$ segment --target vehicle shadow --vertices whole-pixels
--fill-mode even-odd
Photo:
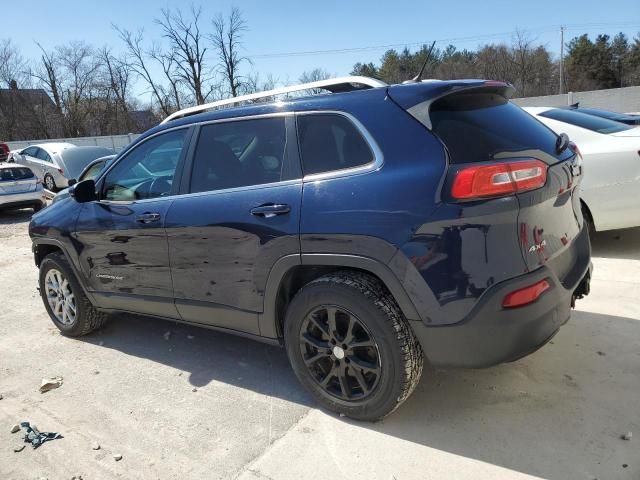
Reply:
[[[31,218],[33,214],[33,210],[31,208],[22,209],[0,210],[0,225],[3,225],[19,223],[28,222]]]
[[[640,335],[640,320],[583,312],[574,312],[573,317],[550,344],[534,354],[517,362],[482,370],[437,370],[427,366],[420,384],[410,399],[395,413],[378,423],[347,422],[408,441],[525,473],[552,479],[581,478],[616,478],[623,473],[640,472],[637,453],[633,454],[632,444],[619,439],[620,434],[629,431],[640,431],[640,374],[640,357],[636,346]],[[104,342],[104,348],[112,348],[184,371],[192,385],[200,388],[213,380],[311,407],[317,406],[295,379],[283,349],[234,336],[200,328],[126,315],[117,316],[101,333],[82,339],[92,343]],[[168,330],[171,334],[166,341],[164,335]]]
[[[630,229],[616,230],[597,232],[591,237],[592,253],[594,257],[640,260],[640,228],[632,228]]]

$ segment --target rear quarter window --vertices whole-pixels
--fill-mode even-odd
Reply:
[[[374,155],[366,140],[352,122],[344,116],[339,114],[305,114],[298,117],[298,131],[304,175],[309,175],[352,168],[368,164],[374,160]]]
[[[555,156],[556,134],[540,122],[504,97],[495,93],[475,93],[460,93],[448,96],[434,102],[429,111],[432,130],[442,141],[448,149],[451,163],[456,164],[490,161],[501,158],[516,157],[520,155],[529,155],[535,150],[543,152],[542,161],[551,156]]]

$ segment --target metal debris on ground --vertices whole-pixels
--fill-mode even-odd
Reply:
[[[39,389],[40,393],[44,393],[56,388],[60,387],[63,383],[63,377],[59,376],[48,378],[43,378]]]
[[[35,426],[31,426],[29,422],[21,422],[20,425],[25,433],[24,438],[24,443],[31,443],[34,449],[38,448],[39,446],[48,441],[64,438],[61,434],[54,432],[40,432]]]

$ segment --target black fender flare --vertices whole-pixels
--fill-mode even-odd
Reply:
[[[96,305],[94,296],[91,291],[88,290],[86,284],[86,278],[79,269],[76,263],[69,253],[67,247],[59,240],[51,238],[34,238],[32,241],[32,250],[34,254],[34,260],[37,267],[41,266],[40,265],[36,258],[36,250],[39,245],[53,245],[60,249],[60,250],[66,258],[78,280],[78,282],[86,295],[94,306]]]
[[[373,258],[347,254],[306,253],[304,254],[293,254],[282,257],[274,264],[269,273],[265,288],[263,313],[259,315],[259,327],[260,335],[269,338],[278,338],[278,331],[276,309],[276,301],[281,282],[289,270],[297,266],[331,266],[349,268],[355,268],[369,273],[379,278],[393,296],[406,318],[410,320],[419,320],[420,317],[414,305],[394,273],[383,263]]]

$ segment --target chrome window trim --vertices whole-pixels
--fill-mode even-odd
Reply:
[[[356,128],[365,140],[373,154],[373,160],[366,164],[359,166],[313,174],[303,176],[303,183],[315,182],[316,181],[351,176],[376,171],[382,167],[384,163],[384,157],[382,151],[373,137],[363,124],[354,116],[347,112],[336,110],[314,110],[310,111],[295,112],[297,115],[328,114],[335,114],[340,115],[348,119]],[[301,151],[300,155],[302,164],[304,171],[304,159]]]
[[[117,205],[125,205],[135,203],[145,203],[163,200],[181,198],[190,198],[204,195],[221,194],[291,185],[298,183],[306,183],[329,179],[346,177],[373,172],[381,168],[384,163],[384,156],[376,141],[363,124],[350,113],[338,110],[312,110],[308,111],[296,111],[276,112],[202,121],[165,129],[148,137],[133,147],[122,152],[121,157],[115,161],[95,180],[97,184],[131,151],[151,139],[159,135],[180,129],[187,129],[198,126],[205,126],[210,124],[227,123],[239,121],[281,117],[317,114],[331,114],[340,115],[348,119],[356,128],[366,141],[373,154],[373,161],[360,166],[308,175],[299,178],[263,184],[242,186],[225,189],[200,192],[191,192],[149,199],[116,201],[112,200],[98,200],[102,202]],[[295,139],[299,147],[299,138]],[[303,162],[301,155],[299,160]]]

